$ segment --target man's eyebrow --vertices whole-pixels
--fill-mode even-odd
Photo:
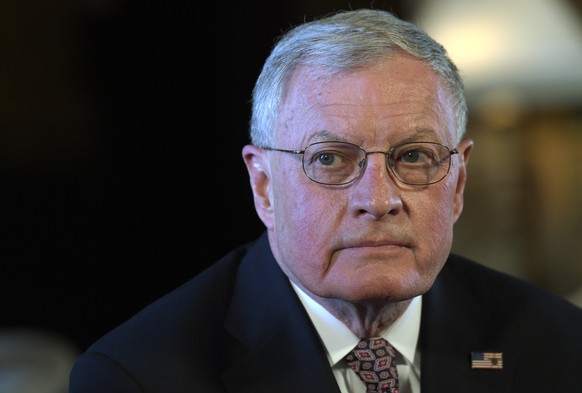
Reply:
[[[428,128],[419,128],[408,134],[400,142],[417,141],[421,140],[426,141],[432,141],[437,139],[437,133],[435,130]]]
[[[319,131],[318,131],[312,135],[313,136],[309,139],[309,143],[312,143],[324,141],[331,141],[329,140],[337,141],[341,141],[348,142],[345,138],[338,135],[328,130],[324,129]]]
[[[398,142],[391,143],[394,144],[423,141],[432,142],[439,142],[437,132],[431,128],[415,128],[412,132],[405,134],[403,138],[397,137]],[[350,142],[349,140],[327,129],[323,129],[316,132],[310,137],[308,143],[310,144],[319,142],[332,141]]]

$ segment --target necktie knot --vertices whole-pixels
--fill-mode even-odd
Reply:
[[[398,393],[398,374],[395,361],[396,355],[395,349],[383,338],[373,338],[360,341],[356,347],[346,356],[347,364],[360,378],[366,385],[366,393]]]

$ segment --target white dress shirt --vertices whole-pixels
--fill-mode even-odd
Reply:
[[[344,358],[357,344],[361,340],[351,332],[346,325],[336,318],[297,286],[291,283],[310,317],[326,349],[327,356],[341,392],[346,393],[365,393],[365,385],[359,378],[354,371],[349,368]],[[420,354],[417,347],[420,325],[422,296],[414,298],[402,316],[381,335],[397,350],[397,368],[399,376],[400,393],[420,393]]]

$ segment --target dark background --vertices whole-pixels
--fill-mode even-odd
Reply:
[[[0,212],[0,297],[3,301],[0,327],[40,327],[66,336],[82,349],[155,299],[189,279],[232,248],[257,236],[263,228],[255,213],[240,151],[247,140],[250,93],[275,37],[292,24],[335,9],[368,6],[370,2],[327,1],[283,3],[276,1],[218,2],[211,5],[190,1],[164,2],[112,1],[44,2],[24,1],[0,6],[4,58],[1,66],[0,181],[2,185]],[[406,18],[408,10],[397,1],[376,1],[373,7],[389,9]]]

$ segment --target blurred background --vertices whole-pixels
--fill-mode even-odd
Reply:
[[[257,236],[263,228],[255,213],[240,150],[247,141],[250,92],[276,36],[292,25],[338,9],[368,7],[386,9],[423,27],[448,48],[465,79],[470,112],[468,136],[477,142],[470,164],[464,214],[456,227],[454,250],[495,268],[527,280],[582,306],[582,0],[435,0],[365,1],[330,0],[221,2],[102,0],[8,0],[0,3],[0,286],[1,312],[0,331],[41,330],[69,341],[68,353],[81,350],[152,301],[182,283],[234,247]]]

